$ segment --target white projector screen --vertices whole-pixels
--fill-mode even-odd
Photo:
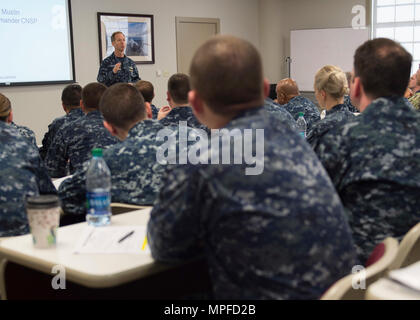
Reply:
[[[291,78],[296,81],[301,91],[313,91],[314,77],[317,71],[325,65],[334,65],[339,67],[345,72],[352,71],[354,53],[359,46],[369,39],[369,28],[359,30],[348,28],[334,28],[332,29],[294,30],[291,31]]]
[[[38,1],[18,0],[0,0],[0,42],[2,46],[0,53],[0,86],[31,85],[63,83],[70,83],[75,81],[71,19],[70,0],[42,0]]]

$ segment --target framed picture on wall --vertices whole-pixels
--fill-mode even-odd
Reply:
[[[114,49],[111,42],[111,36],[115,31],[120,31],[126,36],[126,49],[125,54],[137,64],[154,64],[154,43],[153,20],[153,15],[109,13],[97,12],[98,23],[100,62],[114,52]]]

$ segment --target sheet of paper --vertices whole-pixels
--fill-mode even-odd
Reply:
[[[151,254],[147,244],[146,233],[146,226],[117,226],[97,227],[87,226],[81,236],[74,249],[74,253],[81,254]]]
[[[72,177],[72,175],[68,175],[70,176],[61,177],[63,178],[53,179],[53,183],[57,190],[58,190],[59,187],[63,181]]]
[[[397,281],[406,286],[415,290],[420,291],[420,262],[417,262],[407,267],[389,272],[389,278],[390,278]]]

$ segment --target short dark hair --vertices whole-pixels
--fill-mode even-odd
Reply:
[[[168,90],[169,94],[174,102],[179,104],[188,103],[188,94],[191,89],[190,84],[190,80],[188,75],[181,73],[176,73],[169,78],[168,83]]]
[[[80,103],[81,97],[82,87],[78,84],[70,84],[64,88],[62,92],[61,99],[63,104],[66,108],[75,107],[80,107]]]
[[[260,55],[256,48],[249,42],[232,36],[222,36],[218,35],[211,38],[198,49],[193,57],[190,69],[191,85],[214,112],[221,114],[232,111],[228,107],[234,105],[245,104],[257,101],[263,102],[263,69]]]
[[[99,109],[99,103],[102,96],[106,89],[107,89],[105,85],[102,84],[97,82],[92,82],[94,83],[90,83],[83,88],[82,93],[82,100],[85,107],[85,108],[90,109]]]
[[[125,37],[124,33],[120,31],[118,31],[114,32],[111,36],[111,42],[114,42],[115,40],[116,35],[121,34]]]
[[[146,111],[143,97],[139,90],[130,84],[126,83],[118,83],[108,88],[102,96],[100,103],[100,110],[105,120],[115,126],[124,129],[129,128],[132,124],[137,122],[146,118]]]
[[[134,86],[140,91],[143,96],[144,100],[149,103],[151,103],[154,97],[154,88],[152,83],[148,81],[142,80],[140,80],[136,82]]]
[[[355,77],[360,77],[365,93],[375,99],[379,97],[390,96],[403,96],[407,88],[410,76],[412,60],[412,55],[408,52],[399,44],[392,40],[384,38],[379,38],[367,41],[358,48],[354,56],[354,65]]]

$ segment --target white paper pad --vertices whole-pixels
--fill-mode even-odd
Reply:
[[[389,272],[389,278],[393,279],[410,288],[415,290],[420,291],[420,262],[417,262],[407,267]]]
[[[74,175],[68,175],[70,176],[61,177],[63,178],[53,179],[53,183],[57,190],[59,189],[59,187],[63,181],[72,177]]]
[[[146,226],[118,226],[97,227],[87,226],[77,243],[74,249],[74,253],[78,254],[82,254],[86,253],[91,254],[151,254],[146,239]],[[131,232],[135,232],[121,241],[120,240]]]

